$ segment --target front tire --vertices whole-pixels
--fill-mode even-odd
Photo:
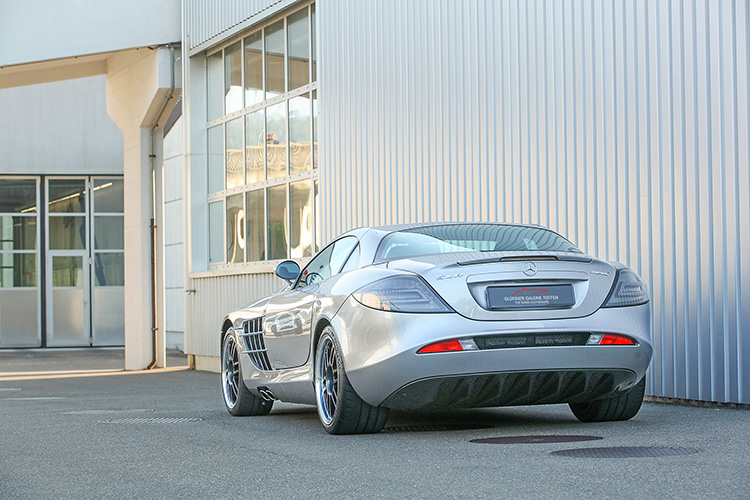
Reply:
[[[243,381],[241,365],[239,358],[240,344],[232,327],[226,333],[222,345],[221,368],[221,381],[223,398],[227,411],[234,416],[256,416],[268,414],[272,409],[273,401],[267,401],[252,393],[246,386]]]
[[[628,390],[613,395],[606,398],[583,403],[569,403],[569,406],[574,415],[581,421],[586,422],[597,422],[627,420],[632,418],[637,414],[641,407],[643,401],[645,390],[645,375],[641,380]]]
[[[324,329],[317,345],[314,366],[314,384],[319,417],[326,431],[331,434],[359,434],[379,432],[384,427],[388,414],[388,408],[373,407],[361,399],[354,390],[349,382],[344,369],[340,351],[333,329],[329,326]]]

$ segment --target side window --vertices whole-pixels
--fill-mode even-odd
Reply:
[[[297,283],[295,288],[303,287],[326,279],[338,273],[343,265],[344,261],[358,241],[355,237],[345,237],[324,248],[303,270]]]
[[[342,273],[356,269],[359,267],[359,261],[360,249],[358,244],[355,249],[354,249],[339,273]]]

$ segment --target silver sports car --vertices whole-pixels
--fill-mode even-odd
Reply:
[[[283,261],[275,273],[290,284],[280,291],[226,316],[220,330],[223,399],[230,415],[267,415],[275,400],[317,405],[320,420],[329,434],[376,433],[383,428],[390,408],[467,408],[559,403],[566,403],[581,421],[625,420],[637,414],[643,401],[646,371],[652,356],[649,298],[646,287],[637,274],[622,264],[604,262],[585,255],[561,235],[541,226],[479,223],[471,224],[423,224],[355,229],[333,240],[302,269],[293,261]]]

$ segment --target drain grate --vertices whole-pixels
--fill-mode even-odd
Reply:
[[[563,450],[552,452],[551,455],[582,458],[644,458],[659,457],[680,456],[694,454],[700,451],[692,448],[666,447],[653,447],[645,446],[643,447],[612,447],[586,448]]]
[[[92,415],[115,414],[134,413],[138,413],[153,412],[153,409],[91,409],[89,410],[81,410],[61,412],[61,414],[68,415]]]
[[[604,438],[597,436],[565,435],[530,435],[526,436],[512,436],[475,439],[470,441],[471,443],[488,444],[522,444],[545,443],[560,443],[586,441],[600,440]]]
[[[492,426],[480,424],[418,424],[416,425],[398,425],[385,427],[382,432],[426,432],[449,431],[472,430],[491,428]]]
[[[184,423],[201,421],[203,419],[197,418],[189,418],[185,417],[181,418],[175,418],[157,417],[155,418],[130,418],[110,420],[100,420],[99,423],[108,424],[163,424]]]

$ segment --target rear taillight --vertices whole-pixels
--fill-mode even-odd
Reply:
[[[616,334],[611,334],[591,334],[586,344],[587,345],[637,345],[637,342],[627,336]]]
[[[452,339],[433,343],[421,348],[417,352],[418,354],[460,351],[477,350],[478,348],[474,340],[469,338],[470,339]]]

